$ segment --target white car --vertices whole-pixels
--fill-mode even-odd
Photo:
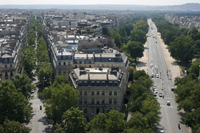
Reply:
[[[159,74],[156,74],[156,78],[159,78]]]

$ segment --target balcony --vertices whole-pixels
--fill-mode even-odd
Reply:
[[[110,104],[88,104],[89,107],[106,107]]]

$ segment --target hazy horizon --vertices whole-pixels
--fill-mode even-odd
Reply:
[[[127,0],[122,0],[124,1],[118,0],[103,0],[99,1],[83,0],[85,1],[79,0],[73,1],[59,0],[55,1],[43,0],[26,1],[22,0],[9,0],[5,1],[2,1],[0,4],[1,5],[135,5],[152,6],[163,6],[176,5],[180,5],[190,3],[198,3],[200,4],[199,0],[172,0],[164,1],[150,0],[152,1],[146,0],[135,1]]]

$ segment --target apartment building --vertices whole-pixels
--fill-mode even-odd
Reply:
[[[31,17],[30,13],[24,12],[26,13],[17,13],[17,12],[14,14],[8,14],[10,15],[5,14],[1,14],[0,25],[0,82],[2,82],[5,80],[11,80],[11,79],[16,73],[20,73],[22,70],[22,68],[21,55],[24,48],[27,43],[27,37],[30,21],[30,17]]]
[[[99,112],[105,113],[110,109],[115,109],[120,111],[122,108],[124,97],[128,84],[128,80],[129,76],[128,69],[129,63],[128,58],[123,52],[116,49],[116,45],[113,38],[105,37],[107,36],[95,35],[101,33],[98,31],[94,31],[97,33],[91,34],[81,34],[76,32],[76,30],[69,29],[71,26],[64,27],[63,25],[57,26],[57,28],[51,24],[52,17],[49,18],[45,15],[42,16],[43,24],[43,29],[44,37],[47,42],[47,46],[54,71],[54,76],[59,75],[66,76],[71,83],[75,89],[79,90],[81,94],[80,99],[78,105],[83,111],[86,118],[91,118]],[[84,21],[85,25],[88,26],[88,22]],[[64,19],[58,20],[63,22]],[[97,29],[99,24],[101,23],[97,23]],[[84,24],[81,25],[84,26]]]
[[[76,89],[81,92],[80,93],[80,99],[77,105],[82,111],[83,109],[83,115],[87,118],[89,119],[93,117],[100,112],[102,113],[106,113],[109,109],[115,109],[119,111],[123,110],[122,109],[124,98],[123,91],[124,93],[124,75],[121,69],[113,67],[111,68],[100,68],[102,67],[94,68],[87,68],[81,67],[79,68],[75,68],[70,74],[70,82],[74,87]]]

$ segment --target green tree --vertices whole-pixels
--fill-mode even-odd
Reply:
[[[139,29],[145,32],[146,34],[148,31],[149,27],[147,22],[143,20],[139,20],[139,22],[138,20],[134,26],[134,29]]]
[[[62,115],[62,119],[64,120],[64,127],[67,132],[72,133],[85,133],[86,123],[86,119],[83,115],[83,111],[79,110],[79,108],[71,107],[70,109],[63,113],[65,114]]]
[[[29,123],[30,119],[31,111],[30,113],[31,107],[29,102],[21,92],[15,88],[15,86],[12,82],[8,81],[4,81],[1,85],[0,83],[0,95],[0,124],[4,124],[3,123],[7,117],[10,120],[14,120],[19,122],[22,123]]]
[[[117,133],[123,131],[126,127],[126,121],[124,120],[125,116],[124,114],[119,112],[116,110],[110,110],[110,111],[105,114],[107,115],[105,115],[101,113],[100,113],[96,116],[95,117],[95,118],[91,120],[89,124],[91,128],[91,130],[97,129],[101,131],[103,130],[104,132],[113,133]]]
[[[108,119],[106,119],[106,128],[105,130],[109,133],[118,133],[122,131],[126,128],[126,121],[124,120],[125,116],[125,114],[121,113],[116,110],[112,110],[107,113],[106,114],[106,115]]]
[[[189,36],[195,41],[199,39],[200,38],[200,34],[196,28],[194,27],[188,31],[188,36]]]
[[[136,63],[137,62],[136,58],[138,57],[142,57],[143,55],[144,48],[143,44],[139,42],[132,41],[128,43],[129,53],[130,51],[130,56],[135,59]]]
[[[141,70],[137,71],[135,71],[133,76],[135,80],[137,80],[142,76],[146,77],[145,76],[147,75],[145,71],[143,70],[139,71]]]
[[[190,72],[188,73],[194,73],[198,78],[199,74],[199,68],[200,62],[196,62],[198,63],[193,63],[190,67],[188,71]]]
[[[90,121],[89,125],[92,130],[94,129],[98,129],[105,130],[106,126],[106,119],[107,119],[106,115],[102,113],[98,113],[98,115],[97,115]]]
[[[194,46],[194,50],[197,57],[198,59],[200,56],[200,40],[196,40]]]
[[[55,124],[57,120],[60,120],[64,112],[71,108],[72,107],[74,107],[77,103],[78,102],[80,93],[71,86],[70,85],[65,83],[66,82],[63,82],[55,86],[53,83],[52,87],[46,88],[43,91],[40,95],[45,101],[45,105],[46,109],[45,111],[48,117],[49,116],[54,120]],[[55,80],[57,80],[56,78]]]
[[[22,55],[22,63],[24,67],[24,69],[29,76],[30,77],[32,77],[32,71],[35,67],[36,59],[35,58],[35,54],[33,50],[33,47],[32,46],[28,46],[24,48]]]
[[[182,36],[176,38],[173,43],[171,43],[169,50],[170,53],[172,57],[176,59],[177,61],[181,61],[186,63],[186,64],[191,60],[193,59],[194,55],[194,51],[192,47],[194,43],[194,40],[193,42],[192,38],[182,35]]]
[[[131,35],[129,37],[131,41],[135,41],[139,42],[143,44],[145,44],[146,40],[147,40],[146,33],[143,31],[139,29],[134,29],[131,31]]]
[[[51,81],[52,73],[53,73],[53,69],[51,65],[51,63],[47,62],[41,62],[38,68],[38,78],[41,84],[42,82],[42,84],[46,81],[47,82]]]
[[[0,127],[0,133],[29,133],[29,128],[26,127],[19,124],[21,123],[18,122],[13,120],[11,121],[7,119],[3,122],[3,127],[1,124]]]
[[[175,37],[175,35],[173,31],[169,30],[166,31],[164,37],[165,35],[164,40],[165,44],[170,45],[170,43],[174,41]]]
[[[12,82],[15,86],[15,88],[19,89],[27,99],[30,99],[31,97],[31,91],[34,90],[35,90],[35,88],[33,84],[32,85],[32,81],[29,77],[28,79],[28,76],[24,74],[20,75],[21,74],[17,74],[12,78],[11,82],[12,80]]]

